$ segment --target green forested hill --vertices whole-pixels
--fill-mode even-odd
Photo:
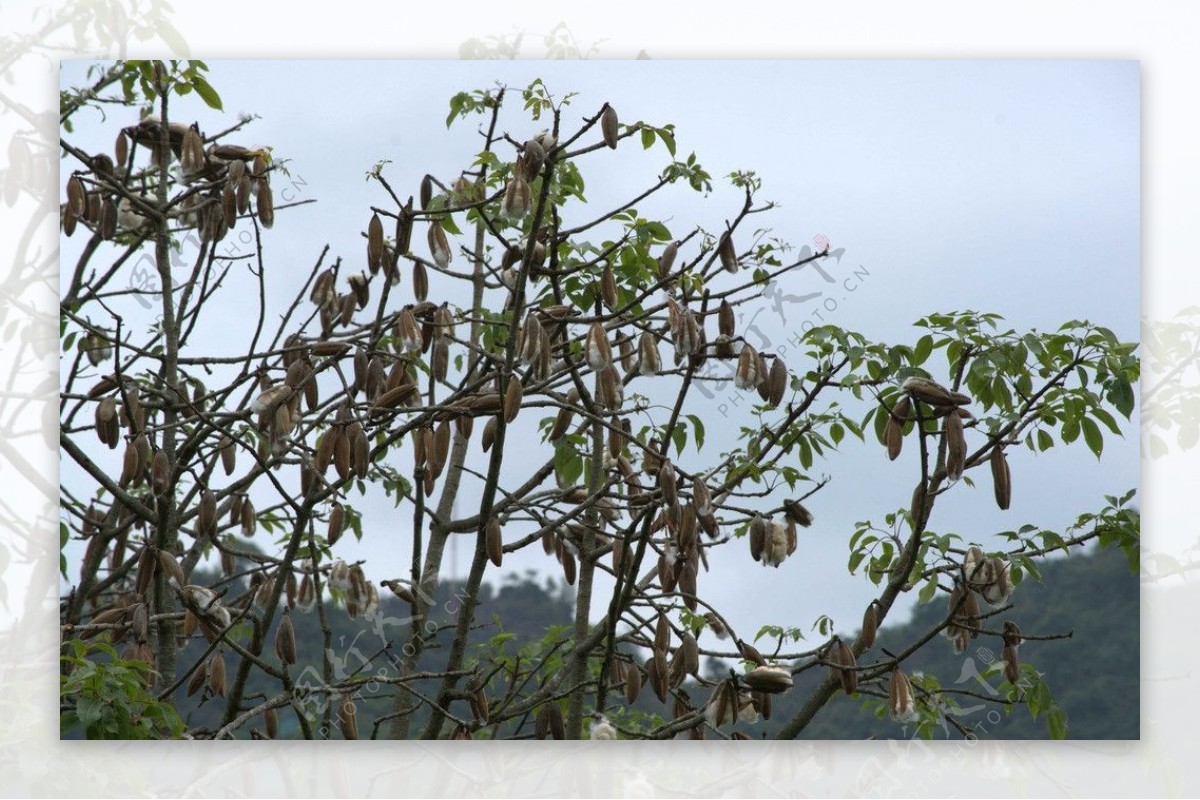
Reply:
[[[1026,634],[1073,633],[1071,640],[1027,641],[1020,646],[1020,658],[1039,669],[1068,718],[1068,739],[1139,739],[1139,579],[1130,572],[1124,553],[1114,548],[1050,560],[1041,567],[1042,583],[1027,578],[1012,595],[1013,608],[998,619],[1015,619]],[[805,738],[821,739],[892,738],[911,736],[913,731],[862,709],[876,707],[878,699],[849,698],[839,692],[803,734]],[[999,658],[1000,644],[994,639],[977,638],[965,654],[955,656],[947,640],[939,637],[912,658],[905,668],[933,673],[946,688],[965,678],[958,686],[988,693],[971,675],[972,667],[983,672],[988,661]],[[963,721],[978,728],[980,738],[1003,739],[1048,738],[1044,717],[1033,721],[1026,707],[1016,707],[1010,715],[987,714],[993,706],[963,715]],[[885,626],[868,660],[882,647],[895,650],[945,617],[945,602],[936,600],[916,612],[910,622],[899,627]],[[778,703],[775,720],[786,719],[789,703]],[[993,687],[1002,679],[994,673],[988,676]],[[790,699],[798,702],[803,693],[793,689]],[[801,690],[812,683],[807,681],[796,685]],[[988,627],[1000,628],[998,620]]]
[[[1012,596],[1013,608],[998,619],[1015,619],[1026,634],[1072,633],[1070,640],[1026,641],[1020,648],[1021,659],[1038,667],[1068,718],[1069,739],[1126,739],[1139,737],[1139,584],[1119,550],[1091,551],[1048,561],[1042,567],[1042,584],[1027,577]],[[500,632],[512,635],[502,648],[507,656],[542,638],[548,626],[571,624],[571,593],[548,579],[544,585],[532,573],[499,586],[484,585],[473,640],[478,653]],[[389,670],[389,653],[381,651],[389,640],[395,644],[389,652],[398,657],[407,622],[406,607],[390,596],[382,599],[383,625],[350,619],[340,607],[329,608],[335,677]],[[850,699],[839,692],[801,735],[813,739],[908,738],[914,732],[874,713],[881,700],[863,695]],[[935,674],[943,686],[989,691],[972,677],[999,656],[999,642],[981,636],[964,655],[955,655],[946,639],[939,637],[906,663],[906,670]],[[1044,718],[1033,720],[1023,706],[1006,715],[993,706],[973,708],[968,700],[959,716],[984,738],[1048,738]],[[880,647],[895,651],[942,619],[946,602],[939,598],[898,626],[890,619],[881,631],[876,648],[859,663],[872,661]],[[743,729],[752,736],[769,736],[798,709],[811,688],[824,675],[820,669],[798,674],[795,688],[775,698],[772,720]],[[320,674],[322,645],[315,615],[296,614],[300,662],[292,673],[300,682]],[[369,737],[374,720],[391,710],[389,702],[367,684],[358,705],[360,737]],[[188,699],[178,692],[188,724],[214,728],[224,704],[219,699],[198,703],[199,696]],[[442,587],[434,620],[451,623],[457,610],[457,583]],[[662,716],[668,712],[646,687],[636,710]],[[280,713],[281,736],[297,736],[295,715]],[[421,668],[435,670],[445,651],[431,650],[422,659]],[[688,690],[694,703],[704,703],[710,690],[693,686]],[[277,688],[252,678],[248,696]],[[201,646],[199,641],[191,643],[179,663],[191,663],[192,650]],[[415,687],[429,696],[437,692],[433,682]],[[226,655],[232,681],[234,655]],[[997,686],[1001,679],[992,672],[989,683]]]

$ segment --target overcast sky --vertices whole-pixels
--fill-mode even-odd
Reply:
[[[324,246],[356,269],[365,267],[362,238],[371,205],[387,205],[387,196],[364,176],[378,160],[391,160],[384,174],[403,196],[414,194],[425,172],[451,181],[480,148],[474,118],[445,129],[448,100],[457,91],[506,85],[517,91],[539,76],[556,96],[578,92],[563,117],[566,130],[610,101],[623,121],[675,125],[680,157],[694,151],[714,178],[715,190],[705,198],[679,186],[638,207],[644,215],[662,217],[678,236],[700,223],[712,231],[735,213],[741,196],[723,177],[735,169],[754,169],[764,182],[760,197],[778,202],[778,209],[753,221],[800,248],[821,233],[846,254],[828,269],[833,284],[808,268],[788,276],[780,291],[800,297],[779,310],[766,300],[754,323],[771,343],[784,343],[817,316],[881,340],[911,343],[921,334],[910,323],[931,312],[969,309],[999,312],[1014,329],[1051,329],[1076,317],[1106,325],[1127,341],[1139,338],[1139,69],[1136,62],[659,62],[210,62],[210,80],[224,98],[226,116],[210,110],[193,97],[172,100],[172,119],[197,120],[207,134],[226,128],[236,113],[261,117],[231,142],[271,145],[294,179],[275,178],[276,201],[311,198],[314,203],[282,211],[264,240],[270,302],[278,309],[295,291]],[[809,504],[817,518],[796,555],[776,571],[753,563],[742,540],[723,548],[700,579],[701,591],[750,637],[765,621],[808,628],[820,613],[830,614],[845,632],[855,628],[874,587],[846,572],[847,541],[855,523],[906,505],[917,473],[911,448],[894,464],[871,438],[864,446],[852,441],[813,471],[832,480]],[[996,511],[986,475],[976,489],[960,487],[941,500],[929,526],[987,544],[992,534],[1028,523],[1058,528],[1139,482],[1136,426],[1126,440],[1109,439],[1101,463],[1081,446],[1035,456],[1024,450],[1012,451],[1013,507]],[[614,153],[603,150],[581,162],[590,203],[571,209],[574,221],[615,206],[644,189],[669,160],[661,146],[645,153],[630,139]],[[367,575],[375,580],[407,572],[412,509],[352,499],[366,514],[366,537],[338,544],[340,557],[369,559]],[[729,386],[688,409],[714,420],[698,464],[731,447],[748,398]],[[227,333],[251,281],[236,268],[229,292],[199,342],[236,353],[241,341]],[[136,121],[111,108],[108,121],[83,116],[72,143],[109,152],[118,127]],[[505,560],[504,569],[558,572],[557,564],[537,547]],[[501,129],[522,141],[543,126],[521,115],[519,101],[501,120]],[[447,573],[464,576],[473,544],[464,537]],[[514,468],[539,463],[551,450],[545,445],[519,453]],[[78,84],[87,65],[63,63],[63,86]],[[81,247],[79,235],[63,245],[64,275]],[[536,413],[519,419],[532,442]],[[927,366],[944,373],[944,359],[937,355]],[[794,370],[808,367],[798,356],[787,360]],[[435,280],[431,297],[451,289]],[[412,297],[406,276],[399,295]],[[399,464],[411,466],[406,446]]]

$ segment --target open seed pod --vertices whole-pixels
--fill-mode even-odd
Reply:
[[[902,724],[915,721],[920,717],[916,709],[916,702],[911,683],[898,664],[893,668],[889,682],[889,710],[891,718],[895,721]]]
[[[790,671],[784,666],[777,664],[769,664],[764,666],[756,666],[742,677],[742,682],[752,690],[767,693],[780,693],[786,691],[792,687],[793,681]]]

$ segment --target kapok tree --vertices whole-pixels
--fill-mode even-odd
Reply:
[[[1129,417],[1139,367],[1134,348],[1101,326],[1071,321],[1054,333],[1003,331],[997,314],[930,313],[914,342],[885,344],[830,325],[805,332],[799,356],[757,349],[738,328],[738,313],[759,303],[764,287],[832,254],[793,249],[751,220],[772,210],[754,172],[729,175],[742,197],[716,229],[643,217],[637,206],[667,192],[710,192],[712,179],[694,155],[678,159],[673,125],[619,119],[614,102],[577,113],[581,97],[553,97],[542,83],[459,93],[446,123],[478,120],[478,139],[455,176],[401,177],[418,189],[410,196],[383,161],[371,170],[380,200],[362,211],[363,229],[332,240],[282,302],[268,294],[262,271],[277,253],[273,183],[285,168],[277,153],[240,144],[245,119],[208,134],[173,110],[189,92],[220,108],[203,63],[116,62],[63,94],[63,234],[87,239],[74,265],[64,265],[62,405],[64,579],[64,709],[72,723],[94,712],[94,697],[75,679],[91,642],[124,643],[114,667],[134,668],[169,736],[181,730],[169,709],[185,689],[224,704],[220,727],[195,736],[276,735],[281,711],[294,715],[302,736],[362,734],[355,712],[367,678],[393,696],[393,711],[371,729],[397,738],[746,736],[802,671],[829,673],[776,733],[794,738],[838,690],[880,696],[894,719],[931,729],[947,710],[935,676],[911,677],[905,661],[944,631],[958,649],[975,637],[993,637],[1003,654],[1004,703],[1046,697],[1039,674],[1017,656],[1023,633],[1012,588],[1049,552],[1098,539],[1137,552],[1139,522],[1124,496],[1064,533],[1028,528],[971,543],[929,528],[942,496],[989,480],[1002,510],[1015,498],[1006,452],[1082,442],[1099,454],[1103,430],[1122,432],[1112,410]],[[879,588],[855,636],[820,626],[821,643],[801,643],[797,619],[767,618],[753,631],[737,630],[712,598],[711,586],[745,577],[708,571],[708,553],[726,546],[749,550],[738,572],[788,567],[825,485],[809,476],[820,461],[836,481],[838,445],[847,436],[876,438],[891,459],[911,447],[920,458],[896,466],[895,501],[881,499],[881,519],[848,532],[851,568]],[[515,551],[540,548],[574,593],[574,623],[513,658],[468,649],[480,588]],[[329,618],[336,613],[382,618],[378,585],[407,605],[408,623],[355,675],[333,676]],[[387,497],[412,525],[404,556],[349,563],[338,555],[344,530],[378,538],[364,507]],[[608,175],[627,190],[621,204],[597,213],[585,206],[585,170],[602,170],[613,149],[642,146],[668,155],[656,176]],[[948,603],[941,623],[895,653],[871,648],[902,593]],[[715,408],[696,388],[727,382],[749,396],[736,448],[715,456],[702,445]],[[429,622],[452,536],[475,544],[453,625]],[[116,151],[89,151],[72,141],[86,109],[105,102]],[[296,682],[296,635],[301,626],[319,626],[326,647],[316,679]],[[215,354],[197,324],[222,316],[238,352]],[[225,314],[238,275],[258,287],[249,313]],[[112,289],[119,273],[141,262],[153,267],[150,283]],[[629,710],[646,689],[672,709],[666,718]],[[247,542],[261,524],[278,537],[273,550]],[[236,229],[251,246],[232,254],[218,245]],[[735,665],[725,676],[702,673],[705,657]],[[276,688],[252,697],[245,687],[256,672]],[[206,644],[187,664],[176,656],[194,638]],[[152,114],[122,118],[115,107],[145,104]],[[776,634],[766,657],[753,641],[763,629]],[[159,319],[146,326],[135,309],[152,301]],[[209,559],[223,568],[217,579],[196,577]]]

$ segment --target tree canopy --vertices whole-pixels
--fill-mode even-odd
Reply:
[[[804,326],[783,349],[753,337],[746,314],[782,292],[796,271],[840,257],[827,238],[796,248],[769,226],[775,209],[755,171],[711,176],[698,155],[679,150],[674,126],[619,102],[552,93],[544,82],[463,91],[450,98],[446,126],[472,125],[479,137],[457,173],[399,183],[397,166],[381,159],[366,174],[378,190],[357,231],[332,231],[322,252],[292,253],[284,298],[272,296],[264,265],[286,246],[288,204],[275,198],[292,165],[269,144],[251,144],[249,117],[208,132],[173,111],[189,93],[222,110],[204,62],[123,61],[97,66],[88,85],[62,90],[63,234],[82,241],[75,264],[63,264],[61,447],[69,467],[62,484],[63,731],[98,737],[295,735],[307,738],[735,738],[802,735],[838,693],[865,698],[901,730],[973,732],[946,702],[954,676],[912,672],[924,651],[990,642],[1001,681],[983,703],[1027,706],[1054,738],[1069,735],[1069,721],[1023,641],[1068,638],[1071,632],[1039,629],[1021,594],[1047,556],[1095,541],[1138,563],[1140,519],[1130,492],[1098,499],[1066,530],[1019,523],[972,539],[939,528],[938,508],[949,494],[1019,513],[1023,496],[1007,454],[1083,447],[1097,456],[1134,411],[1138,347],[1091,320],[1067,320],[1054,332],[1013,330],[997,312],[923,309],[905,341],[879,341],[835,325]],[[863,491],[863,519],[846,537],[846,569],[875,588],[853,630],[767,602],[753,628],[730,622],[710,588],[794,567],[850,440],[871,441],[892,464],[895,480]],[[489,580],[503,594],[541,589],[511,573],[511,554],[541,549],[556,582],[544,620],[487,618]],[[740,191],[718,227],[642,214],[648,199],[685,191],[708,199],[718,179]],[[343,539],[395,535],[364,524],[363,507],[384,497],[412,526],[390,560],[345,560]],[[588,205],[589,185],[615,149],[644,148],[663,160],[656,174],[606,174],[626,198],[615,208]],[[902,596],[942,610],[880,647]],[[344,614],[368,627],[367,648],[334,641],[332,618]],[[112,129],[113,150],[86,150],[74,141],[84,123]],[[446,552],[458,540],[472,552],[466,576],[452,582]],[[197,696],[221,710],[188,722],[178,712]],[[733,449],[705,448],[707,432],[737,431]],[[717,407],[711,388],[731,387],[744,402]],[[366,731],[357,709],[386,705]],[[665,713],[639,708],[642,693],[655,695]],[[709,555],[741,550],[734,567]],[[101,714],[114,700],[133,715]],[[217,324],[226,341],[199,334]]]

